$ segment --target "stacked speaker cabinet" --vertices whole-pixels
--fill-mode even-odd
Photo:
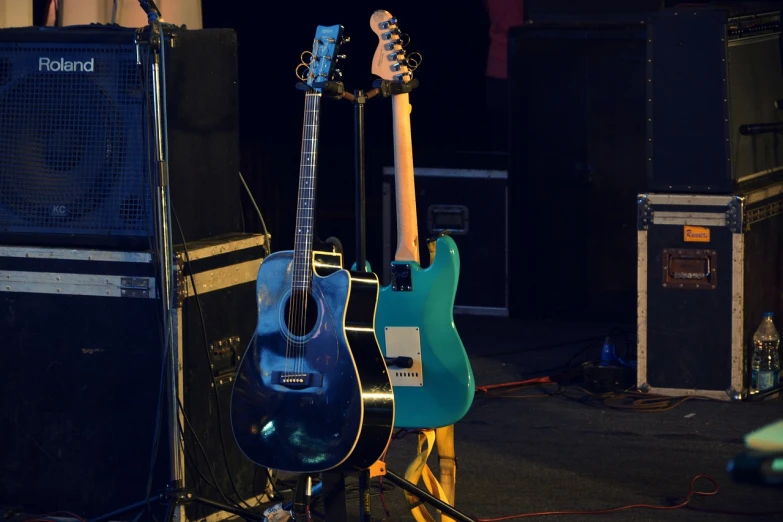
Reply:
[[[0,423],[0,504],[38,513],[66,510],[91,518],[146,498],[151,468],[150,496],[156,496],[176,474],[197,494],[219,503],[249,505],[263,502],[268,472],[245,459],[235,444],[228,419],[233,374],[255,328],[255,277],[265,251],[263,238],[242,233],[238,168],[237,38],[233,30],[186,30],[165,26],[160,55],[168,172],[170,186],[177,289],[172,324],[163,325],[154,211],[159,169],[154,128],[151,36],[149,30],[96,25],[79,27],[0,30],[0,280]],[[226,516],[217,509],[193,504],[183,510],[187,519],[214,519]],[[176,353],[177,386],[161,385],[168,349]],[[153,440],[159,407],[163,407],[158,439]],[[163,342],[165,329],[173,330],[173,344]],[[169,428],[184,434],[178,445]],[[141,508],[120,516],[135,517]]]
[[[781,237],[783,202],[783,122],[783,66],[781,51],[780,4],[747,3],[724,7],[690,5],[663,11],[649,18],[647,45],[647,169],[648,191],[638,197],[638,288],[637,315],[638,363],[637,384],[643,390],[670,395],[696,394],[731,400],[748,396],[753,333],[767,311],[778,317],[783,309],[783,243]]]
[[[512,317],[572,316],[634,322],[636,238],[636,195],[645,188],[645,77],[646,28],[643,23],[536,23],[512,30],[509,40],[510,126],[509,161],[509,296]]]
[[[783,167],[783,150],[780,145],[780,134],[783,130],[783,69],[781,65],[781,8],[758,11],[760,6],[752,4],[753,9],[709,7],[684,7],[662,11],[650,17],[648,32],[647,89],[647,166],[648,190],[658,192],[675,192],[709,194],[731,194],[741,185],[755,180],[760,183],[780,178]]]

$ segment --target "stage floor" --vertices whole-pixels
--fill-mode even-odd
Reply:
[[[457,464],[456,508],[479,520],[526,513],[571,510],[602,510],[633,504],[671,506],[683,501],[690,489],[691,480],[698,475],[707,475],[720,485],[717,495],[693,497],[692,506],[707,513],[688,508],[672,510],[631,509],[614,514],[582,515],[555,515],[533,518],[550,521],[637,521],[746,520],[745,516],[717,512],[783,512],[782,490],[734,483],[726,473],[727,462],[743,450],[743,435],[783,417],[781,399],[756,403],[732,403],[691,399],[662,411],[631,411],[622,407],[627,401],[609,405],[573,387],[558,395],[554,384],[539,388],[494,390],[490,393],[478,392],[470,412],[454,427]],[[633,334],[633,326],[589,323],[580,324],[457,316],[456,321],[470,357],[478,386],[520,381],[571,364],[599,359],[601,351],[600,340],[615,327]],[[384,499],[392,517],[386,515],[377,490],[372,491],[373,511],[377,520],[415,521],[401,491],[385,481]],[[395,473],[402,476],[417,452],[415,433],[393,442],[386,462]],[[347,480],[350,509],[356,514],[359,505],[355,479]],[[699,490],[710,491],[715,487],[705,479],[695,484]],[[427,462],[438,477],[437,455],[435,451]],[[764,521],[783,520],[783,514],[756,517]]]
[[[455,427],[455,446],[457,459],[456,508],[478,521],[511,520],[513,515],[558,511],[594,511],[641,504],[664,507],[682,503],[689,494],[692,478],[705,474],[718,483],[720,492],[711,496],[694,496],[689,508],[673,509],[634,508],[611,514],[567,514],[532,518],[549,521],[718,521],[748,520],[742,513],[768,513],[755,519],[767,521],[783,520],[783,493],[780,488],[757,487],[733,482],[725,470],[729,461],[744,450],[744,435],[783,418],[783,399],[747,403],[696,399],[647,404],[647,409],[631,408],[631,400],[607,401],[576,385],[541,384],[484,390],[480,387],[517,382],[540,376],[563,374],[565,369],[600,359],[602,339],[611,332],[626,332],[633,338],[633,325],[515,320],[499,318],[457,316],[455,320],[471,360],[478,389],[471,410]],[[375,521],[415,521],[401,489],[385,480],[383,500],[375,487],[371,498]],[[388,468],[401,477],[417,454],[417,435],[412,433],[392,442],[387,459]],[[347,477],[346,488],[350,520],[358,520],[359,502],[356,477]],[[296,476],[280,475],[277,485],[287,501],[291,500]],[[435,476],[439,476],[436,450],[427,461]],[[700,491],[714,491],[714,484],[700,479],[695,486]],[[433,508],[428,509],[437,521],[441,520]]]

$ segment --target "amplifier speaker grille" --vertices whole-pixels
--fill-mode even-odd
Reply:
[[[65,245],[129,249],[148,248],[154,228],[154,187],[158,185],[153,125],[152,51],[146,29],[95,25],[60,28],[0,29],[0,244]],[[165,100],[171,201],[187,241],[241,231],[239,170],[237,36],[229,29],[192,30],[167,28],[161,67]]]
[[[0,154],[0,226],[11,232],[34,232],[39,230],[112,235],[147,235],[151,225],[149,220],[151,205],[148,169],[151,155],[144,139],[144,102],[141,69],[136,63],[135,49],[131,46],[45,46],[2,43],[0,49]]]

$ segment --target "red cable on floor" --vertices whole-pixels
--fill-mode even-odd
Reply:
[[[689,493],[686,496],[684,501],[674,506],[667,506],[644,504],[634,504],[601,510],[581,511],[558,511],[527,513],[494,518],[478,518],[476,522],[497,522],[515,519],[552,515],[586,515],[609,514],[632,509],[672,510],[681,509],[687,507],[695,511],[707,513],[731,515],[752,516],[770,516],[783,514],[783,510],[767,512],[745,512],[692,507],[688,505],[695,496],[712,496],[717,494],[719,490],[719,485],[715,480],[705,474],[701,474],[696,476],[691,480]],[[710,491],[696,491],[696,482],[700,479],[704,479],[710,482],[714,486],[714,490]]]
[[[549,384],[555,382],[548,376],[540,377],[514,382],[500,383],[491,385],[477,386],[475,390],[487,393],[492,389],[507,388],[517,386],[522,386],[534,384]]]
[[[626,510],[639,508],[659,510],[673,510],[683,508],[687,506],[694,496],[711,496],[717,494],[719,490],[719,486],[715,480],[706,475],[697,475],[691,481],[690,490],[684,501],[674,506],[667,506],[644,504],[634,504],[613,508],[601,510],[581,511],[557,511],[529,513],[487,519],[479,518],[476,522],[497,522],[521,518],[551,515],[584,515],[607,514],[614,513]],[[696,483],[699,479],[705,479],[711,483],[714,487],[714,491],[697,491],[695,487]]]

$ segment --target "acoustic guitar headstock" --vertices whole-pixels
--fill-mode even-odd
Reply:
[[[342,45],[349,42],[349,38],[343,35],[343,25],[323,26],[318,25],[316,30],[312,50],[303,52],[301,56],[301,62],[296,71],[297,77],[309,87],[316,91],[322,91],[325,83],[332,81],[341,76],[341,71],[336,68],[338,61],[346,56],[338,54]]]

